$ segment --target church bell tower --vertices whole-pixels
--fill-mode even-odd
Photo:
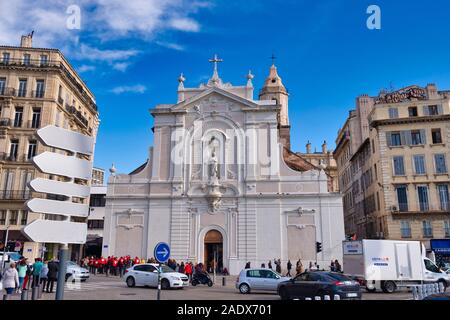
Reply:
[[[264,85],[259,94],[259,100],[275,100],[280,107],[281,107],[278,120],[279,134],[281,143],[290,150],[290,129],[288,113],[288,105],[289,95],[280,77],[277,72],[276,64],[272,64],[269,75],[266,79]]]

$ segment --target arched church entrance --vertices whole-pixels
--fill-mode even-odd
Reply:
[[[215,267],[217,273],[222,272],[223,268],[223,238],[221,233],[217,230],[211,230],[206,233],[204,241],[204,264],[208,272],[213,272]]]

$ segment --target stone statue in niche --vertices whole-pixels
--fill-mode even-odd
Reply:
[[[214,145],[217,141],[214,136],[210,141],[209,145],[212,149],[211,153],[211,157],[208,163],[208,189],[206,197],[207,197],[209,204],[210,211],[212,212],[216,211],[219,207],[221,202],[222,194],[220,191],[220,186],[219,182],[220,176],[220,171],[219,162],[217,158]]]

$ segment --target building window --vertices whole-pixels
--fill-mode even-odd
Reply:
[[[431,106],[427,106],[428,111],[428,115],[432,115],[431,116],[435,115],[439,115],[439,109],[438,105],[429,105]]]
[[[397,186],[396,189],[398,204],[398,210],[401,212],[408,212],[408,203],[407,190],[407,186],[405,185],[400,185],[402,186]]]
[[[393,132],[392,134],[391,132],[391,137],[390,142],[391,140],[391,146],[400,146],[402,145],[401,136],[400,132]]]
[[[441,129],[432,129],[431,134],[432,132],[432,140],[433,144],[438,144],[442,143],[442,140]]]
[[[408,109],[409,117],[416,117],[418,116],[418,112],[417,107],[413,106],[415,107],[409,107]]]
[[[423,237],[425,238],[429,238],[433,237],[433,234],[431,222],[427,220],[424,220],[423,223]]]
[[[21,107],[16,107],[15,110],[14,127],[20,127],[22,126],[23,114],[23,108]]]
[[[35,97],[38,98],[43,98],[45,94],[45,85],[44,80],[37,80],[36,84],[36,88]]]
[[[28,149],[27,159],[30,160],[36,155],[37,145],[37,144],[36,140],[32,140],[29,142]]]
[[[29,54],[24,54],[23,57],[23,64],[27,66],[29,66],[31,61],[31,55]]]
[[[90,207],[105,207],[106,199],[106,195],[104,194],[92,194],[90,197]]]
[[[27,80],[25,79],[20,79],[19,82],[19,89],[18,96],[21,97],[26,97],[27,91]]]
[[[405,175],[404,160],[403,156],[395,156],[393,159],[394,171],[394,175],[397,176],[401,176]]]
[[[447,173],[447,168],[446,163],[445,154],[435,154],[434,156],[435,162],[436,174],[443,174]]]
[[[439,184],[441,185],[437,185],[437,189],[440,201],[440,204],[441,210],[446,211],[450,211],[450,202],[448,186],[447,184]]]
[[[26,225],[27,223],[28,215],[28,211],[24,210],[25,211],[22,211],[21,221],[21,225]]]
[[[88,220],[88,229],[103,229],[104,225],[104,220]]]
[[[411,229],[410,222],[408,221],[401,221],[401,237],[404,238],[411,238]]]
[[[419,145],[423,144],[422,135],[420,130],[413,130],[415,131],[411,131],[411,144],[414,145]]]
[[[32,120],[31,125],[32,128],[39,128],[40,126],[41,112],[41,108],[33,108]]]
[[[417,189],[419,205],[419,209],[422,213],[423,212],[429,211],[429,207],[428,190],[428,186],[418,186]]]
[[[425,160],[425,156],[423,155],[414,155],[413,158],[415,173],[415,174],[420,175],[426,174]]]
[[[19,212],[16,210],[12,210],[10,214],[10,218],[9,221],[10,225],[16,225],[18,224],[18,220]]]
[[[0,95],[4,95],[5,94],[6,82],[6,78],[0,78]]]
[[[396,108],[389,108],[389,118],[391,119],[398,118],[398,109]]]
[[[445,237],[450,237],[450,220],[446,221],[444,221],[444,229]]]
[[[7,211],[5,210],[1,210],[0,213],[0,225],[5,225],[6,223],[7,215]]]
[[[10,152],[9,156],[11,161],[15,161],[17,158],[18,153],[19,141],[16,139],[12,140],[11,139],[10,148]]]
[[[10,53],[6,52],[5,53],[4,51],[2,60],[3,64],[9,64],[10,60]]]
[[[40,58],[40,65],[43,66],[47,66],[48,64],[48,56],[46,55],[41,55]]]

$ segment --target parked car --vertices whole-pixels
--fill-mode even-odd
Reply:
[[[258,268],[260,269],[245,269],[241,271],[239,276],[236,281],[236,287],[242,294],[246,294],[252,291],[270,291],[277,292],[277,288],[279,283],[290,279],[289,277],[284,277],[276,272],[270,269]]]
[[[90,278],[90,273],[87,269],[80,266],[74,262],[70,261],[67,262],[66,277],[65,276],[67,282],[71,277],[73,281],[75,281],[79,280],[84,282],[85,281]]]
[[[355,281],[348,277],[339,273],[319,271],[308,271],[310,272],[305,272],[288,281],[281,282],[278,286],[277,292],[280,296],[282,300],[295,299],[302,299],[309,298],[314,299],[314,297],[319,296],[323,298],[326,295],[330,296],[330,299],[334,299],[334,295],[339,295],[341,300],[361,300],[361,288],[357,281]]]
[[[125,270],[125,274],[124,279],[128,287],[142,286],[157,287],[158,285],[158,264],[139,264]],[[166,265],[162,265],[161,280],[161,289],[182,288],[189,285],[189,281],[188,277],[184,274],[176,272],[172,269]]]

